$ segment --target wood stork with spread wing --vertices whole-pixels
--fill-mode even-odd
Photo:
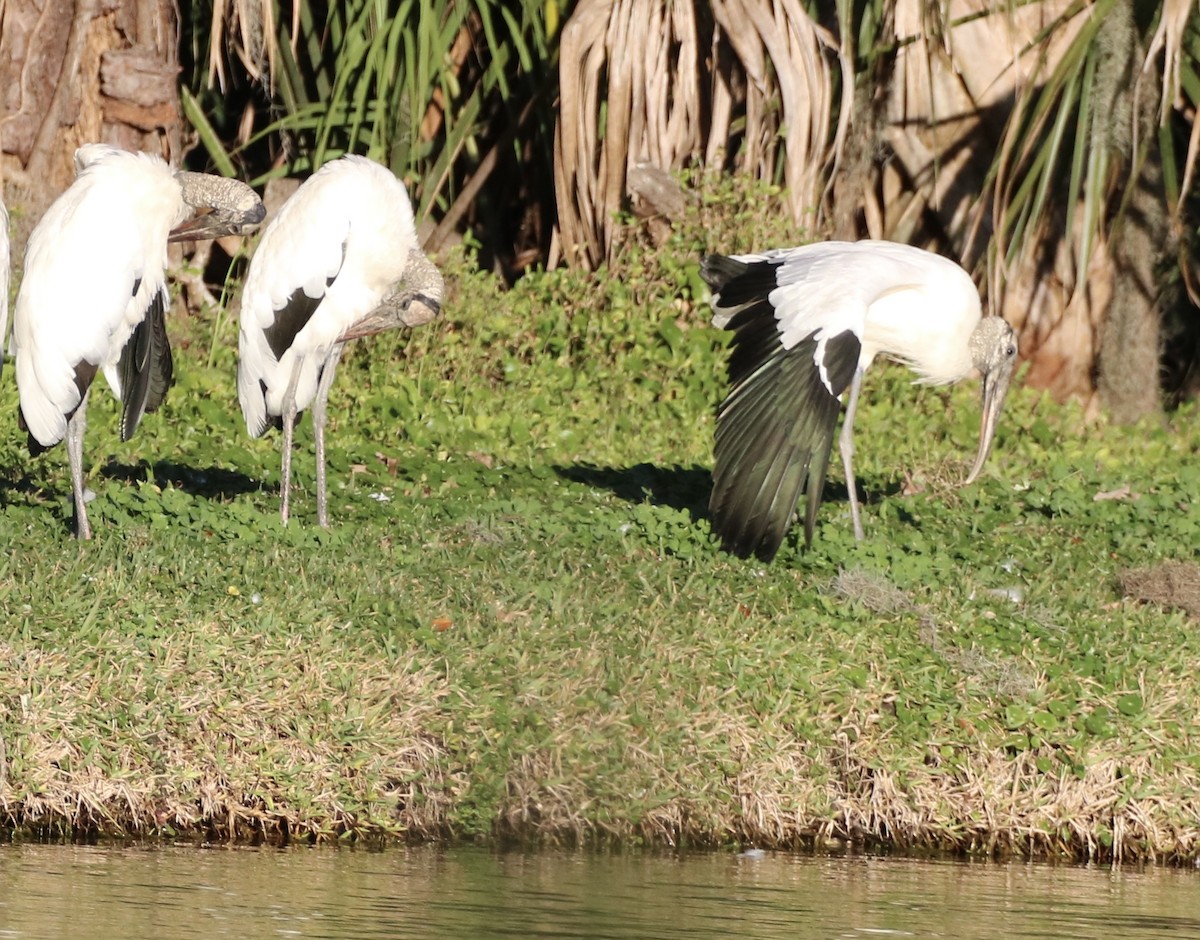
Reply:
[[[1014,331],[1000,316],[982,316],[978,291],[966,272],[956,263],[926,250],[892,242],[866,240],[857,242],[826,242],[735,257],[712,255],[704,259],[700,273],[712,290],[713,323],[734,332],[730,362],[730,391],[718,410],[710,509],[714,529],[728,552],[772,560],[783,540],[802,492],[806,493],[805,540],[810,545],[843,393],[850,390],[839,443],[856,539],[864,538],[853,472],[853,424],[864,372],[878,354],[912,367],[922,384],[952,384],[976,369],[982,376],[983,411],[979,450],[966,482],[975,481],[987,457],[1018,353]]]
[[[13,344],[20,403],[20,425],[28,432],[30,453],[37,454],[67,438],[78,538],[91,538],[84,497],[82,455],[88,392],[98,369],[122,404],[120,432],[123,441],[131,438],[144,413],[159,408],[172,381],[173,365],[164,322],[168,301],[165,272],[169,242],[247,233],[261,221],[266,211],[254,190],[235,180],[171,169],[159,156],[124,151],[104,144],[88,144],[75,151],[76,179],[52,204],[29,237],[22,280],[14,311]]]
[[[415,230],[412,209],[403,183],[384,167],[362,156],[348,155],[327,164],[299,187],[266,227],[250,263],[242,297],[239,349],[238,393],[249,434],[259,438],[272,424],[283,431],[281,471],[281,519],[288,522],[293,433],[298,414],[311,405],[315,438],[318,523],[328,527],[324,429],[327,399],[343,348],[349,340],[402,326],[417,327],[438,316],[444,287],[442,276],[421,250]]]

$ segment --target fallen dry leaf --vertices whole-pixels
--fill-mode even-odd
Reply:
[[[1139,498],[1138,494],[1133,493],[1128,485],[1109,491],[1095,493],[1092,500],[1096,502],[1110,500],[1135,499]]]

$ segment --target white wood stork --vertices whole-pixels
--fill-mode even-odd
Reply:
[[[701,274],[712,290],[713,324],[733,331],[729,393],[718,410],[710,514],[724,549],[743,557],[773,558],[783,540],[803,490],[806,494],[805,539],[810,544],[823,488],[842,394],[850,390],[839,442],[856,538],[863,539],[853,468],[853,423],[864,372],[878,354],[900,361],[916,371],[920,384],[952,384],[976,369],[982,376],[983,413],[978,453],[966,482],[975,481],[987,457],[1018,353],[1013,329],[999,316],[982,317],[978,292],[967,273],[953,261],[919,248],[890,242],[865,240],[857,242],[826,242],[735,257],[711,255],[703,260]]]
[[[97,370],[102,370],[112,391],[122,401],[121,440],[129,440],[144,413],[159,408],[172,381],[173,365],[164,322],[168,299],[165,276],[168,242],[247,233],[261,221],[266,211],[254,190],[235,180],[171,169],[159,156],[124,151],[104,144],[88,144],[75,151],[76,180],[50,207],[30,235],[14,316],[13,343],[20,402],[20,425],[28,431],[30,452],[35,455],[67,438],[78,538],[91,538],[84,499],[82,453],[88,392]],[[203,213],[185,222],[194,210]]]
[[[8,213],[2,198],[0,198],[0,373],[2,373],[7,344],[7,337],[9,313],[10,252],[8,228]]]
[[[438,316],[444,287],[442,276],[420,249],[408,196],[403,183],[384,167],[362,156],[348,155],[327,164],[299,187],[266,227],[251,261],[242,296],[238,380],[239,398],[249,434],[259,438],[272,424],[283,431],[281,470],[281,519],[288,522],[293,433],[298,414],[311,405],[315,438],[318,523],[328,527],[324,429],[328,396],[343,348],[349,340],[402,326],[417,327]]]

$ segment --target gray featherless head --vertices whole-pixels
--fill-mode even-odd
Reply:
[[[973,364],[982,375],[982,412],[979,449],[973,466],[966,479],[968,484],[977,479],[989,454],[1008,387],[1015,368],[1018,350],[1016,336],[1010,325],[1000,316],[985,316],[970,336],[969,346]]]
[[[431,321],[439,315],[444,292],[444,280],[439,270],[417,246],[409,251],[408,263],[401,283],[403,291],[409,293],[408,309],[399,315],[405,326],[418,326]]]
[[[382,299],[377,307],[350,328],[338,339],[342,342],[400,327],[416,327],[429,323],[440,315],[445,282],[440,272],[417,246],[410,250],[405,272]]]
[[[969,345],[972,362],[981,374],[987,375],[1005,367],[1010,374],[1015,365],[1018,349],[1016,336],[1010,325],[1001,316],[984,316],[970,336]]]
[[[192,219],[183,223],[171,232],[170,241],[196,240],[250,234],[264,220],[266,209],[256,192],[244,183],[235,179],[186,171],[177,171],[175,176],[180,186],[184,204],[201,213]]]

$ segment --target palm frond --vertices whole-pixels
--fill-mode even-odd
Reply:
[[[574,10],[562,33],[559,76],[560,110],[555,132],[555,179],[562,250],[569,263],[592,266],[602,263],[613,249],[616,215],[625,205],[629,172],[643,162],[665,172],[692,166],[727,168],[786,185],[794,218],[820,214],[824,190],[836,167],[850,117],[854,83],[853,64],[833,34],[814,20],[798,0],[712,0],[710,20],[698,4],[655,0],[583,0]]]

